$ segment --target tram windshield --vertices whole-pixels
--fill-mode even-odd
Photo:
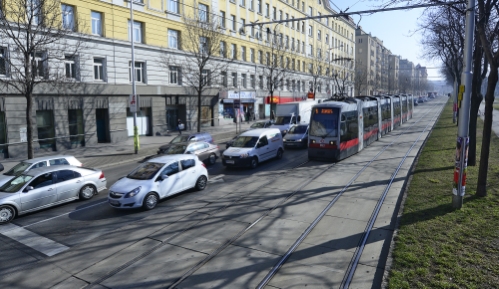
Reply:
[[[338,133],[338,128],[339,108],[320,107],[312,109],[312,115],[310,125],[309,136],[329,137],[337,137]]]

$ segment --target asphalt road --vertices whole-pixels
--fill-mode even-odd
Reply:
[[[109,232],[139,221],[153,214],[160,214],[172,206],[197,198],[197,192],[191,190],[164,200],[153,211],[131,210],[116,210],[108,205],[106,199],[108,190],[105,190],[88,201],[76,201],[21,216],[15,219],[12,224],[26,229],[42,237],[47,238],[70,248],[79,244],[92,241]],[[227,182],[237,182],[245,179],[252,175],[266,175],[273,174],[279,170],[288,169],[298,165],[306,160],[306,149],[287,149],[281,160],[273,160],[262,163],[254,170],[243,168],[232,168],[226,169],[218,159],[214,166],[208,166],[209,175],[212,180],[203,194],[213,190],[217,190]],[[0,251],[7,253],[0,254],[0,274],[4,274],[13,270],[19,269],[23,266],[47,258],[43,253],[3,235],[0,232]],[[103,169],[106,177],[109,188],[116,180],[128,173],[138,165],[136,162]]]

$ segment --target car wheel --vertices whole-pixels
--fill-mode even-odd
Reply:
[[[281,159],[283,155],[283,151],[280,147],[277,152],[276,159]]]
[[[200,176],[196,182],[195,188],[197,191],[201,191],[205,189],[207,184],[207,177],[203,175],[201,176]]]
[[[155,208],[158,202],[158,196],[154,193],[150,192],[145,196],[142,207],[146,210],[151,210]]]
[[[257,157],[253,157],[251,161],[251,164],[250,165],[252,169],[255,169],[258,165],[258,161]]]
[[[96,189],[91,185],[86,185],[82,187],[79,194],[79,198],[82,200],[88,200],[92,198],[95,194],[96,193]]]
[[[6,224],[13,220],[16,214],[15,210],[13,207],[5,205],[1,206],[0,207],[0,224]]]
[[[208,161],[210,165],[214,165],[216,161],[216,155],[212,153],[209,157],[208,160]]]

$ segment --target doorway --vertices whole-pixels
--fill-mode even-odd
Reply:
[[[108,109],[96,109],[96,117],[97,135],[97,139],[98,143],[109,143],[110,141],[109,120],[109,114]]]
[[[178,109],[174,108],[168,108],[166,111],[166,118],[168,130],[174,131],[177,130],[177,122],[179,118],[178,111]]]

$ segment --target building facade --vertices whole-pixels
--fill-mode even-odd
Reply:
[[[215,61],[226,61],[230,57],[230,65],[214,79],[209,79],[213,72],[205,71],[209,86],[203,90],[201,101],[201,126],[214,126],[233,121],[237,109],[257,119],[270,116],[270,104],[304,99],[311,88],[312,76],[309,69],[314,58],[322,57],[321,74],[323,84],[316,93],[316,97],[324,99],[339,89],[327,81],[333,73],[353,74],[353,67],[332,60],[340,58],[354,59],[355,32],[353,20],[344,17],[313,19],[249,27],[244,24],[256,22],[280,21],[336,14],[327,1],[267,0],[218,0],[212,1],[136,0],[133,6],[133,23],[130,14],[130,2],[122,0],[62,0],[51,13],[57,13],[63,29],[70,31],[65,38],[70,51],[46,49],[32,53],[32,61],[43,67],[37,77],[48,80],[35,87],[33,111],[35,150],[57,151],[100,143],[114,143],[122,141],[133,135],[133,115],[129,109],[132,73],[131,41],[134,43],[134,69],[139,105],[138,120],[139,134],[152,136],[176,129],[177,119],[181,119],[190,128],[196,128],[198,100],[194,89],[187,84],[187,67],[193,64],[193,48],[186,45],[188,36],[185,19],[195,15],[207,22],[212,21],[219,23],[219,31],[226,36],[225,51],[214,57]],[[26,131],[26,97],[4,85],[0,87],[0,143],[4,157],[15,157],[25,155]],[[264,53],[269,46],[268,36],[278,36],[286,49],[281,69],[287,70],[273,94],[269,96],[265,71],[269,56]],[[22,63],[16,56],[15,40],[5,37],[0,38],[0,82],[16,81],[15,68]],[[13,1],[5,0],[0,2],[7,20]],[[36,8],[41,0],[30,0],[35,8],[25,12],[44,11],[44,7]],[[353,84],[347,91],[353,96]],[[43,19],[33,18],[43,24]],[[61,76],[54,82],[54,75]]]

